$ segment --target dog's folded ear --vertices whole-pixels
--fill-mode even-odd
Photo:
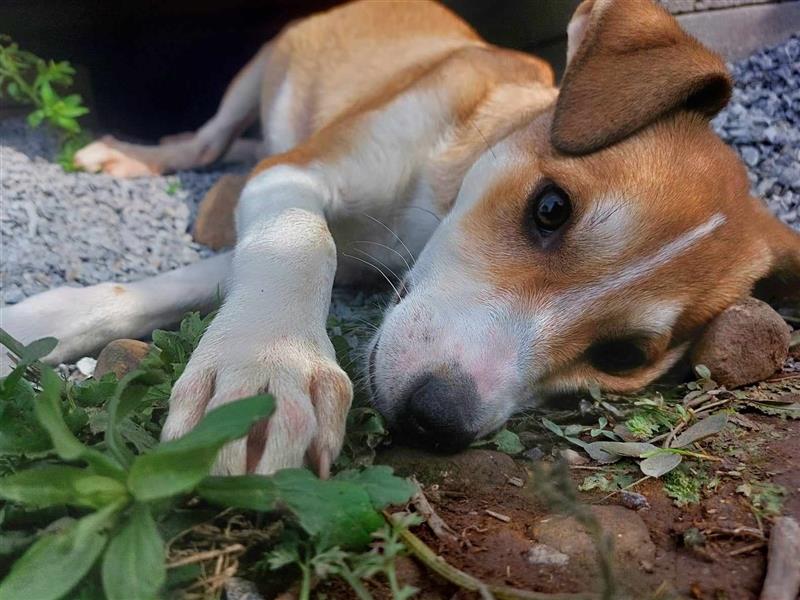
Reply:
[[[690,110],[712,117],[728,102],[731,92],[731,79],[722,59],[684,32],[668,12],[650,0],[585,0],[577,9],[569,26],[568,66],[561,87],[551,132],[551,141],[556,149],[569,154],[587,154],[619,141],[674,110]]]

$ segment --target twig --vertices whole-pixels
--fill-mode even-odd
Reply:
[[[763,532],[753,528],[741,526],[732,529],[715,527],[703,529],[703,533],[708,537],[720,537],[724,536],[729,537],[747,538],[747,537],[762,541],[766,541]]]
[[[415,477],[411,477],[411,480],[416,489],[411,501],[417,511],[425,520],[433,533],[439,540],[456,544],[458,543],[458,538],[455,531],[438,515],[423,493],[422,488],[419,482]]]
[[[668,449],[676,436],[678,432],[686,426],[686,421],[681,421],[673,428],[670,431],[665,437],[664,443],[661,446]]]
[[[233,544],[233,545],[217,550],[211,550],[190,555],[170,562],[166,565],[168,569],[176,568],[176,567],[202,562],[225,555],[239,552],[243,552],[247,549],[243,545],[239,544]]]
[[[779,517],[775,521],[771,532],[768,549],[768,562],[766,579],[759,600],[795,600],[800,592],[800,526],[794,518],[788,517]]]
[[[762,547],[765,545],[765,541],[758,541],[732,551],[728,553],[728,556],[731,557],[749,553]]]
[[[732,402],[736,398],[726,398],[703,406],[694,411],[695,415],[699,414],[724,405]]]
[[[498,586],[485,583],[471,575],[451,565],[438,555],[419,538],[406,529],[401,529],[400,535],[410,552],[427,567],[446,580],[463,589],[479,593],[484,598],[495,598],[499,600],[596,600],[600,597],[592,593],[564,594],[552,594],[522,590],[506,586]],[[386,515],[393,523],[397,522],[393,516]]]
[[[512,520],[509,516],[487,509],[484,512],[488,515],[496,519],[506,523],[508,523]]]
[[[584,470],[599,471],[603,471],[607,469],[607,467],[596,466],[588,465],[569,465],[569,468],[575,470]]]

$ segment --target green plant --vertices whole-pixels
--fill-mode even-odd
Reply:
[[[38,360],[52,351],[56,340],[44,339],[24,347],[0,329],[0,341],[18,358],[15,370],[0,382],[0,465],[5,475],[0,484],[0,570],[0,599],[81,597],[98,598],[153,598],[161,595],[166,579],[164,532],[181,528],[194,495],[211,505],[282,515],[287,531],[319,548],[359,549],[369,543],[372,533],[385,523],[379,511],[388,504],[408,500],[412,487],[385,467],[339,473],[333,480],[321,481],[305,469],[284,470],[272,476],[208,477],[221,445],[246,434],[255,421],[269,417],[273,409],[273,398],[263,395],[237,401],[210,412],[192,432],[177,440],[160,444],[150,443],[151,432],[159,427],[171,383],[179,376],[209,321],[194,314],[186,317],[177,332],[155,332],[155,348],[138,369],[118,382],[108,378],[71,386]]]
[[[674,501],[675,505],[682,507],[690,504],[694,504],[700,501],[703,484],[703,478],[692,472],[687,468],[678,468],[667,474],[664,479],[664,492]]]
[[[372,533],[374,541],[370,550],[363,552],[355,552],[344,550],[339,546],[329,547],[305,540],[293,534],[286,535],[280,545],[264,557],[265,561],[271,570],[283,568],[290,565],[296,566],[301,572],[300,600],[307,600],[310,596],[312,578],[325,579],[332,576],[340,577],[346,582],[360,600],[370,600],[374,598],[362,581],[382,575],[390,590],[393,600],[408,600],[419,590],[410,586],[401,586],[398,580],[395,566],[397,558],[409,552],[400,538],[402,532],[410,527],[421,523],[421,518],[412,514],[405,514]]]
[[[746,497],[749,501],[754,515],[760,521],[765,518],[772,518],[780,515],[785,500],[787,495],[787,491],[783,486],[769,482],[757,481],[746,482],[737,487],[737,492]]]
[[[0,36],[0,97],[8,97],[17,102],[31,106],[35,109],[26,117],[30,127],[37,127],[44,121],[60,133],[61,150],[58,156],[59,163],[67,170],[75,170],[72,159],[76,151],[88,141],[87,137],[83,134],[78,119],[89,112],[83,104],[80,94],[62,95],[59,90],[68,89],[72,84],[75,71],[68,61],[46,61],[27,51],[23,50],[7,36]]]
[[[504,427],[495,433],[492,437],[478,440],[472,444],[472,447],[481,447],[492,446],[499,451],[513,456],[523,452],[525,448],[518,435],[514,432]]]

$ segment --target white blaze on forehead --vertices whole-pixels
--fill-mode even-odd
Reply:
[[[686,252],[727,221],[722,214],[716,213],[706,222],[690,230],[664,245],[651,255],[635,260],[597,282],[564,291],[555,296],[542,296],[540,306],[536,308],[532,319],[527,315],[526,344],[536,356],[527,357],[530,362],[542,358],[550,349],[546,341],[556,336],[566,327],[602,310],[604,306],[601,302],[603,297],[613,292],[629,288]],[[683,307],[680,302],[666,302],[657,303],[630,315],[630,322],[625,324],[632,328],[649,329],[657,333],[667,332],[673,325]]]
[[[715,213],[709,220],[667,243],[654,253],[642,259],[637,260],[613,273],[608,277],[583,289],[581,295],[596,299],[610,292],[625,288],[648,276],[683,254],[700,241],[709,235],[726,222],[726,217],[720,213]]]

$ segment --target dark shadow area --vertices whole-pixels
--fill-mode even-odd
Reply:
[[[89,128],[129,138],[152,142],[162,135],[195,129],[212,115],[229,82],[260,47],[290,21],[337,4],[336,0],[177,0],[166,2],[122,0],[114,3],[85,0],[7,0],[0,4],[0,33],[10,34],[23,48],[47,59],[67,60],[77,67],[76,87],[93,111],[84,121]],[[465,18],[491,42],[536,53],[553,63],[558,73],[563,67],[566,42],[565,28],[577,0],[538,0],[530,3],[517,0],[449,0],[444,2]]]

